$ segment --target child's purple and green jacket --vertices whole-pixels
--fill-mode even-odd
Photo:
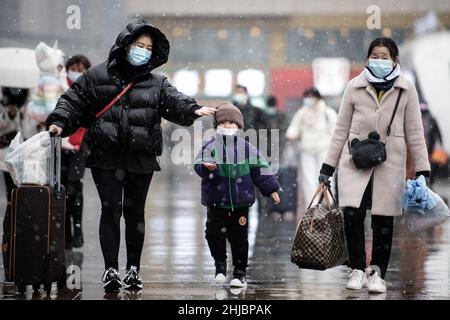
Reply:
[[[206,206],[211,207],[216,206],[222,208],[248,207],[252,206],[255,201],[255,190],[254,186],[255,184],[264,196],[269,196],[274,192],[279,191],[280,185],[265,159],[254,146],[238,136],[229,136],[217,135],[203,145],[202,150],[196,158],[194,166],[196,172],[202,178],[201,189],[201,203]],[[217,167],[214,171],[210,171],[202,165],[203,162],[216,163]]]

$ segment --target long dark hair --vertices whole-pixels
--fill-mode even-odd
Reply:
[[[394,61],[398,61],[399,51],[399,50],[396,44],[391,38],[385,37],[379,37],[375,39],[374,39],[370,45],[368,50],[367,57],[368,58],[369,58],[373,51],[375,47],[383,46],[384,47],[388,48],[391,57]]]

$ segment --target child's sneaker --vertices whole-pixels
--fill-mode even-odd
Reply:
[[[243,295],[245,295],[246,289],[248,288],[244,287],[239,287],[241,288],[234,287],[230,287],[230,293],[231,293],[236,296],[238,296],[242,294]],[[244,298],[246,297],[241,297]]]
[[[225,262],[216,262],[215,265],[216,266],[215,279],[216,283],[221,284],[225,283],[226,279],[227,263]]]
[[[102,281],[104,285],[105,292],[111,292],[118,291],[123,285],[118,272],[117,269],[111,267],[105,271],[102,277]]]
[[[246,274],[244,271],[240,271],[238,270],[234,272],[234,277],[231,281],[230,283],[230,287],[238,288],[242,288],[247,286],[246,275]]]

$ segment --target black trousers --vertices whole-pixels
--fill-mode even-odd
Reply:
[[[102,210],[99,230],[100,242],[105,264],[105,269],[113,267],[118,269],[118,258],[120,243],[120,220],[123,212],[125,220],[125,235],[127,254],[127,271],[132,266],[139,268],[145,233],[145,228],[144,209],[148,191],[153,174],[141,174],[127,173],[123,176],[112,171],[93,168],[92,173],[100,198],[102,205]]]
[[[207,211],[207,217],[205,234],[211,254],[216,263],[225,262],[227,258],[226,251],[226,240],[227,238],[231,246],[233,266],[237,270],[245,272],[248,264],[248,251],[249,247],[248,240],[248,215],[249,207],[234,208],[234,212],[230,209],[225,209],[213,207],[209,207]]]
[[[83,181],[82,181],[85,171],[85,160],[83,152],[64,150],[63,149],[61,161],[61,181],[66,189],[66,216],[65,227],[66,243],[71,243],[73,234],[72,226],[77,224],[82,225],[83,195]]]
[[[365,239],[364,224],[367,209],[371,209],[372,195],[372,179],[368,185],[363,196],[361,204],[359,208],[345,207],[344,211],[345,231],[349,256],[349,267],[353,269],[358,269],[364,271],[366,267]],[[386,274],[390,258],[391,252],[393,233],[393,217],[387,216],[372,215],[371,227],[373,231],[372,254],[370,265],[374,265],[380,267],[380,276],[384,279]]]

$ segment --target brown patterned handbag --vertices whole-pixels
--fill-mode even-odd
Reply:
[[[308,207],[304,217],[299,222],[296,231],[294,241],[291,252],[291,262],[296,264],[300,268],[308,269],[323,270],[344,264],[347,260],[347,253],[344,229],[344,220],[342,211],[338,208],[334,196],[329,188],[322,183],[317,189]],[[321,195],[320,200],[316,205],[312,206],[313,202],[320,193]],[[333,205],[331,205],[328,193],[333,201]],[[321,205],[325,198],[326,206]]]

